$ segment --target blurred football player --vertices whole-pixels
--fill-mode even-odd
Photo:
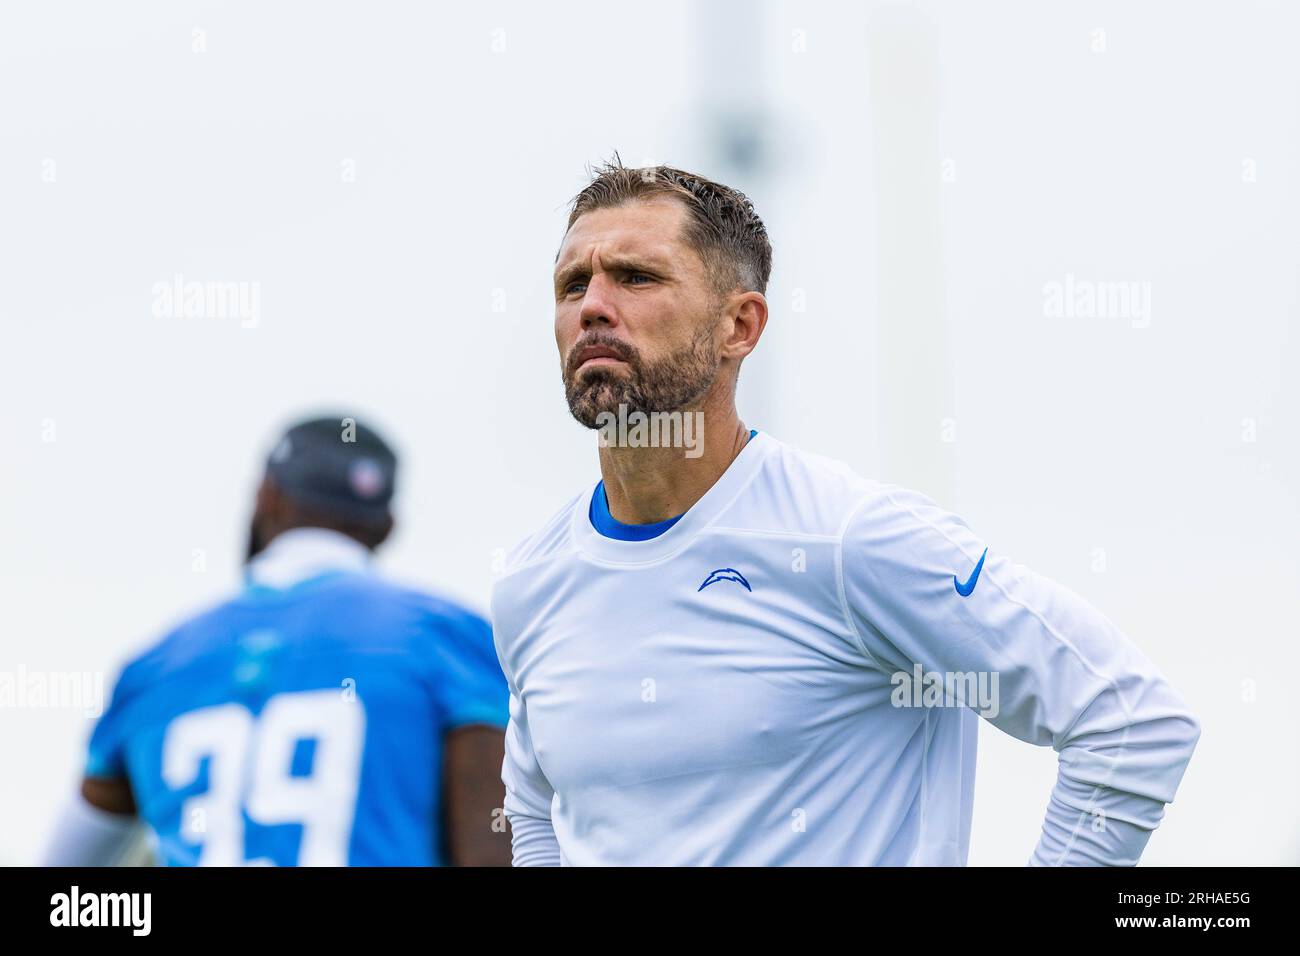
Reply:
[[[371,569],[371,555],[391,534],[396,457],[375,431],[350,419],[317,419],[291,427],[270,454],[251,521],[245,591],[224,604],[188,620],[126,666],[92,735],[81,793],[63,813],[45,857],[48,865],[112,865],[130,845],[137,819],[149,825],[160,861],[173,865],[501,865],[509,863],[509,842],[500,816],[503,739],[508,697],[485,619],[458,604],[385,581]]]
[[[734,405],[738,370],[765,330],[772,252],[765,226],[744,194],[673,167],[627,168],[617,162],[603,168],[575,199],[554,269],[555,333],[569,408],[580,424],[599,431],[600,481],[586,488],[512,553],[492,595],[495,640],[512,695],[503,776],[516,864],[964,865],[968,858],[978,715],[1025,742],[1052,746],[1061,754],[1039,841],[1027,858],[1034,865],[1134,864],[1173,797],[1200,733],[1197,719],[1148,658],[1105,617],[1067,589],[1014,563],[922,494],[860,477],[836,462],[802,452],[743,424]]]

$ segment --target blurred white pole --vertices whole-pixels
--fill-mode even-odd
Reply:
[[[881,431],[885,479],[920,490],[950,507],[955,444],[959,423],[952,405],[941,261],[941,163],[938,140],[938,29],[923,13],[909,6],[890,5],[877,8],[869,18],[870,98],[879,259],[877,335]]]
[[[693,93],[697,106],[698,137],[709,163],[701,173],[745,192],[754,202],[769,229],[779,213],[778,181],[773,172],[773,141],[776,119],[769,90],[764,85],[773,74],[767,62],[774,55],[766,34],[771,11],[770,0],[713,0],[696,4],[697,28],[695,32]],[[781,416],[779,339],[770,320],[763,346],[745,361],[740,387],[743,395],[739,410],[743,420],[756,427],[770,428]]]

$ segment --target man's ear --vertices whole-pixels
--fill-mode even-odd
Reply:
[[[723,345],[723,356],[738,362],[751,353],[756,347],[766,325],[768,317],[768,307],[765,297],[760,293],[751,291],[737,295],[728,304],[729,329],[730,333]]]
[[[255,500],[255,517],[269,525],[277,524],[283,509],[283,497],[278,488],[273,482],[269,476],[265,476],[258,488]]]
[[[395,521],[391,513],[387,516],[386,525],[382,530],[371,550],[375,550],[390,538],[395,528]]]
[[[264,477],[256,493],[252,523],[255,533],[261,540],[261,545],[265,546],[275,534],[284,528],[288,517],[288,512],[292,505],[268,475]]]

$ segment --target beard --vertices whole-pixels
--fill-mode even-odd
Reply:
[[[597,428],[598,417],[603,413],[617,414],[620,406],[625,405],[630,413],[639,411],[646,415],[684,410],[703,396],[711,386],[721,365],[721,359],[714,346],[712,327],[703,322],[691,341],[679,350],[653,362],[645,360],[637,348],[606,332],[593,332],[583,336],[571,349],[564,371],[566,398],[573,418],[589,429]],[[597,367],[578,373],[578,355],[588,346],[609,347],[626,364],[626,368]]]

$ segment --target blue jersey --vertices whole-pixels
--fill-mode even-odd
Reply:
[[[187,622],[125,667],[90,741],[87,776],[129,777],[140,816],[155,832],[162,861],[170,865],[437,865],[443,862],[440,827],[443,736],[449,729],[474,722],[506,727],[509,697],[486,620],[456,604],[393,585],[367,573],[335,572],[315,576],[284,589],[252,586],[239,597]]]

